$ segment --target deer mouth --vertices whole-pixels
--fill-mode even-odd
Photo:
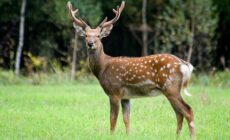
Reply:
[[[97,48],[93,45],[91,46],[86,47],[89,49],[87,50],[95,50]]]

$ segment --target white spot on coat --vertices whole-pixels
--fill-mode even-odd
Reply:
[[[170,68],[171,66],[171,64],[169,62],[167,65],[167,68]]]

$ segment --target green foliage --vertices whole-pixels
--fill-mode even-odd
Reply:
[[[149,33],[149,38],[154,38],[153,43],[149,45],[149,51],[155,53],[166,52],[175,54],[183,59],[187,59],[189,45],[193,44],[192,64],[199,70],[210,70],[214,67],[220,67],[219,61],[221,56],[225,56],[226,66],[228,68],[230,63],[229,50],[230,50],[228,37],[230,32],[229,27],[230,19],[229,0],[223,0],[221,1],[215,0],[153,0],[155,1],[148,0],[147,9],[147,20],[149,25],[153,28],[153,32]],[[25,70],[26,68],[25,59],[29,53],[39,57],[44,57],[48,60],[56,59],[60,63],[62,67],[69,67],[71,63],[69,61],[72,55],[70,45],[74,32],[68,10],[66,6],[67,0],[41,0],[31,1],[27,0],[27,4],[25,18],[25,44],[23,52],[22,65]],[[118,23],[114,24],[114,28],[110,36],[103,40],[106,53],[113,56],[118,56],[122,55],[131,56],[137,56],[140,51],[139,45],[128,29],[129,25],[134,25],[139,26],[141,23],[141,15],[142,1],[134,1],[128,0]],[[21,0],[0,0],[0,6],[1,10],[0,17],[0,67],[6,69],[13,69],[18,39],[19,18],[21,5]],[[106,15],[110,19],[114,17],[112,9],[121,4],[121,0],[112,0],[108,1],[102,0],[71,0],[75,8],[79,9],[77,15],[87,21],[94,28]],[[79,39],[80,45],[85,40]],[[85,54],[83,58],[78,58],[78,60],[85,59]],[[191,29],[194,23],[194,31]],[[78,67],[77,69],[82,69]]]
[[[60,54],[64,48],[64,47],[68,46],[69,35],[70,31],[71,23],[66,21],[69,21],[68,12],[66,6],[66,1],[54,1],[56,0],[47,1],[41,0],[43,1],[31,1],[28,3],[27,10],[26,25],[29,33],[30,34],[32,35],[27,38],[28,40],[28,46],[26,51],[29,51],[36,55],[41,56],[47,56],[45,57],[50,58],[54,57],[57,53],[61,56],[63,54]],[[58,40],[63,40],[63,42],[61,43],[56,41]]]
[[[87,62],[88,61],[82,60],[79,62],[79,67],[81,68],[77,71],[76,76],[79,80],[80,79],[83,77],[87,77],[89,74],[91,72]]]
[[[197,0],[189,1],[173,0],[169,0],[164,6],[162,13],[155,16],[156,20],[153,24],[155,27],[155,38],[153,48],[155,53],[162,52],[167,52],[176,54],[182,58],[186,59],[187,57],[188,48],[191,43],[193,44],[193,51],[192,62],[197,65],[199,69],[203,69],[211,66],[208,63],[196,56],[209,58],[210,61],[212,57],[211,53],[214,48],[213,45],[213,39],[216,27],[217,21],[217,16],[213,13],[214,9],[213,4],[212,6],[212,1],[208,0],[201,0],[203,1]]]
[[[71,34],[73,34],[73,29],[71,21],[68,10],[66,5],[68,1],[61,1],[53,0],[45,1],[47,0],[31,1],[27,0],[27,4],[25,18],[25,39],[24,54],[31,53],[36,56],[46,57],[47,59],[56,58],[63,64],[68,64],[67,60],[68,54],[67,54],[70,43],[71,38]],[[13,48],[17,47],[17,43],[7,43],[10,42],[17,42],[18,38],[18,34],[19,20],[21,1],[10,0],[8,1],[0,1],[0,7],[4,12],[0,13],[1,18],[0,20],[0,24],[3,28],[0,29],[0,37],[4,38],[0,42],[0,46],[4,45],[0,49],[1,52],[7,52]],[[84,18],[88,21],[94,26],[99,22],[102,12],[100,8],[100,3],[96,1],[84,0],[86,1],[77,2],[77,4],[75,0],[73,1],[75,8],[79,8],[80,16]],[[6,60],[1,60],[2,56],[6,57],[4,53],[0,54],[0,64],[5,65],[11,65],[7,67],[12,67],[14,63],[14,57],[16,53],[16,48],[13,51],[13,57],[9,58],[11,63],[3,62]],[[22,59],[23,59],[27,56],[25,54]]]
[[[229,10],[230,2],[229,0],[220,0],[222,1],[217,0],[213,0],[215,5],[217,5],[217,6],[216,12],[220,13],[223,12],[226,14],[226,17],[225,16],[223,20],[227,23],[229,23],[230,21],[230,16],[227,16],[228,15],[230,14],[230,8]]]
[[[15,19],[16,21],[20,12],[20,10],[21,2],[17,0],[1,0],[0,3],[1,13],[1,17],[0,22],[8,22],[12,20],[14,20],[15,23]]]
[[[78,15],[82,18],[87,22],[89,22],[92,28],[93,28],[98,25],[100,20],[101,20],[102,12],[100,6],[101,8],[101,3],[95,0],[86,0],[82,1],[72,0],[72,2],[74,5],[75,9],[79,9]]]

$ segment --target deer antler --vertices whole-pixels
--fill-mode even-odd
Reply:
[[[118,6],[117,5],[117,10],[113,9],[113,11],[115,14],[115,16],[112,20],[108,21],[107,22],[107,17],[102,21],[98,27],[102,28],[110,25],[114,23],[119,19],[120,15],[124,8],[125,4],[125,3],[123,0],[122,3],[120,7]]]
[[[87,22],[84,22],[80,17],[79,19],[75,17],[75,15],[78,11],[78,9],[74,10],[73,11],[73,7],[70,1],[69,2],[68,0],[67,5],[68,8],[73,21],[74,21],[75,24],[80,26],[84,28],[88,26],[86,23]]]

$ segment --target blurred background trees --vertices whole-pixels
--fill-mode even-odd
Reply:
[[[204,71],[216,69],[219,70],[227,70],[230,66],[230,8],[230,0],[224,0],[220,1],[216,0],[156,0],[152,1],[148,0],[146,7],[146,17],[148,26],[151,30],[148,33],[147,54],[164,53],[171,53],[191,62],[198,70]],[[40,71],[47,72],[54,72],[57,68],[62,70],[70,68],[73,64],[72,60],[74,51],[76,51],[76,65],[75,69],[78,71],[87,71],[86,67],[86,50],[84,40],[80,38],[76,40],[74,31],[66,6],[67,1],[47,0],[40,0],[38,1],[27,1],[25,12],[25,28],[24,41],[21,60],[21,72],[25,75]],[[143,47],[141,43],[134,37],[133,32],[130,27],[136,28],[135,33],[137,37],[143,36],[140,28],[142,24],[142,8],[143,4],[141,0],[136,1],[126,0],[126,6],[119,21],[115,25],[112,32],[109,37],[103,39],[105,52],[109,55],[114,56],[141,56]],[[0,0],[0,6],[1,10],[0,15],[0,65],[1,69],[11,70],[15,69],[16,58],[19,34],[20,12],[23,0]],[[110,19],[115,15],[111,10],[122,2],[119,0],[112,0],[108,1],[100,0],[71,0],[75,8],[79,9],[78,15],[88,22],[94,28],[106,15]]]

